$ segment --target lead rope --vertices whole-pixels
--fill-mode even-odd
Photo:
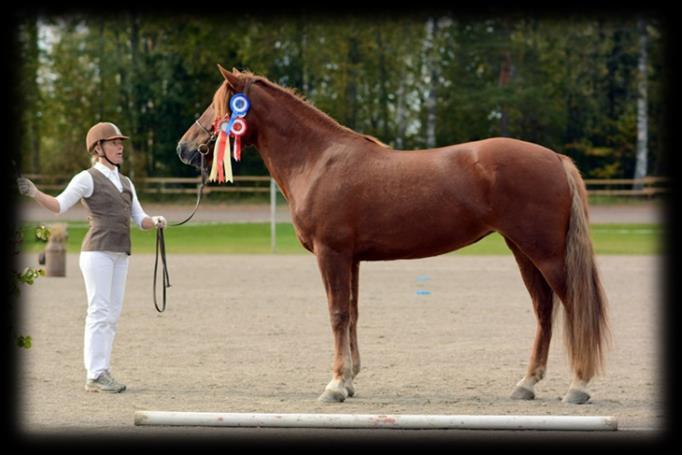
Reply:
[[[156,238],[156,256],[154,268],[154,280],[153,289],[154,305],[158,313],[165,311],[166,305],[166,288],[171,287],[167,265],[165,250],[165,240],[163,232],[163,228],[158,228]],[[157,302],[156,292],[157,284],[157,274],[159,253],[161,253],[162,264],[163,268],[162,272],[163,280],[162,308],[160,309]]]
[[[166,307],[166,289],[171,287],[166,258],[165,245],[164,228],[158,228],[156,236],[156,255],[154,269],[153,291],[154,305],[158,313],[162,313]],[[188,222],[194,215],[199,207],[203,191],[206,182],[205,155],[209,152],[200,152],[201,160],[201,182],[195,206],[190,215],[183,221],[176,223],[170,224],[170,226],[179,226]],[[162,266],[163,285],[162,306],[160,310],[157,301],[157,276],[159,256],[161,256]]]

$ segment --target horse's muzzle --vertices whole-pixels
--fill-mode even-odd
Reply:
[[[176,150],[179,158],[184,164],[192,166],[201,171],[201,161],[199,152],[193,147],[189,147],[187,143],[179,142]]]

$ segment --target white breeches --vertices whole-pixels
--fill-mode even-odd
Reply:
[[[110,369],[110,358],[116,331],[116,326],[121,312],[125,289],[128,266],[128,254],[122,253],[99,251],[81,251],[79,265],[84,278],[88,303],[84,335],[84,363],[88,379],[95,379],[103,372]]]

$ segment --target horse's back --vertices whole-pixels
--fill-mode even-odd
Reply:
[[[397,155],[409,153],[408,166],[421,178],[413,180],[437,193],[439,187],[447,187],[448,191],[464,196],[461,202],[465,204],[471,203],[477,206],[487,205],[491,210],[503,205],[514,207],[520,202],[526,202],[551,199],[558,203],[568,195],[568,187],[560,156],[552,150],[538,144],[509,138],[500,137],[413,152],[397,152]],[[406,171],[396,172],[403,179]]]

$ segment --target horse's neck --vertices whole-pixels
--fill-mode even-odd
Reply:
[[[270,105],[253,108],[258,113],[260,126],[256,146],[268,170],[279,186],[287,199],[291,202],[296,196],[296,188],[302,187],[309,179],[309,174],[320,160],[327,158],[330,151],[330,144],[340,142],[347,135],[327,122],[308,118],[305,112],[305,108],[294,106],[293,110],[285,108],[276,103]]]

